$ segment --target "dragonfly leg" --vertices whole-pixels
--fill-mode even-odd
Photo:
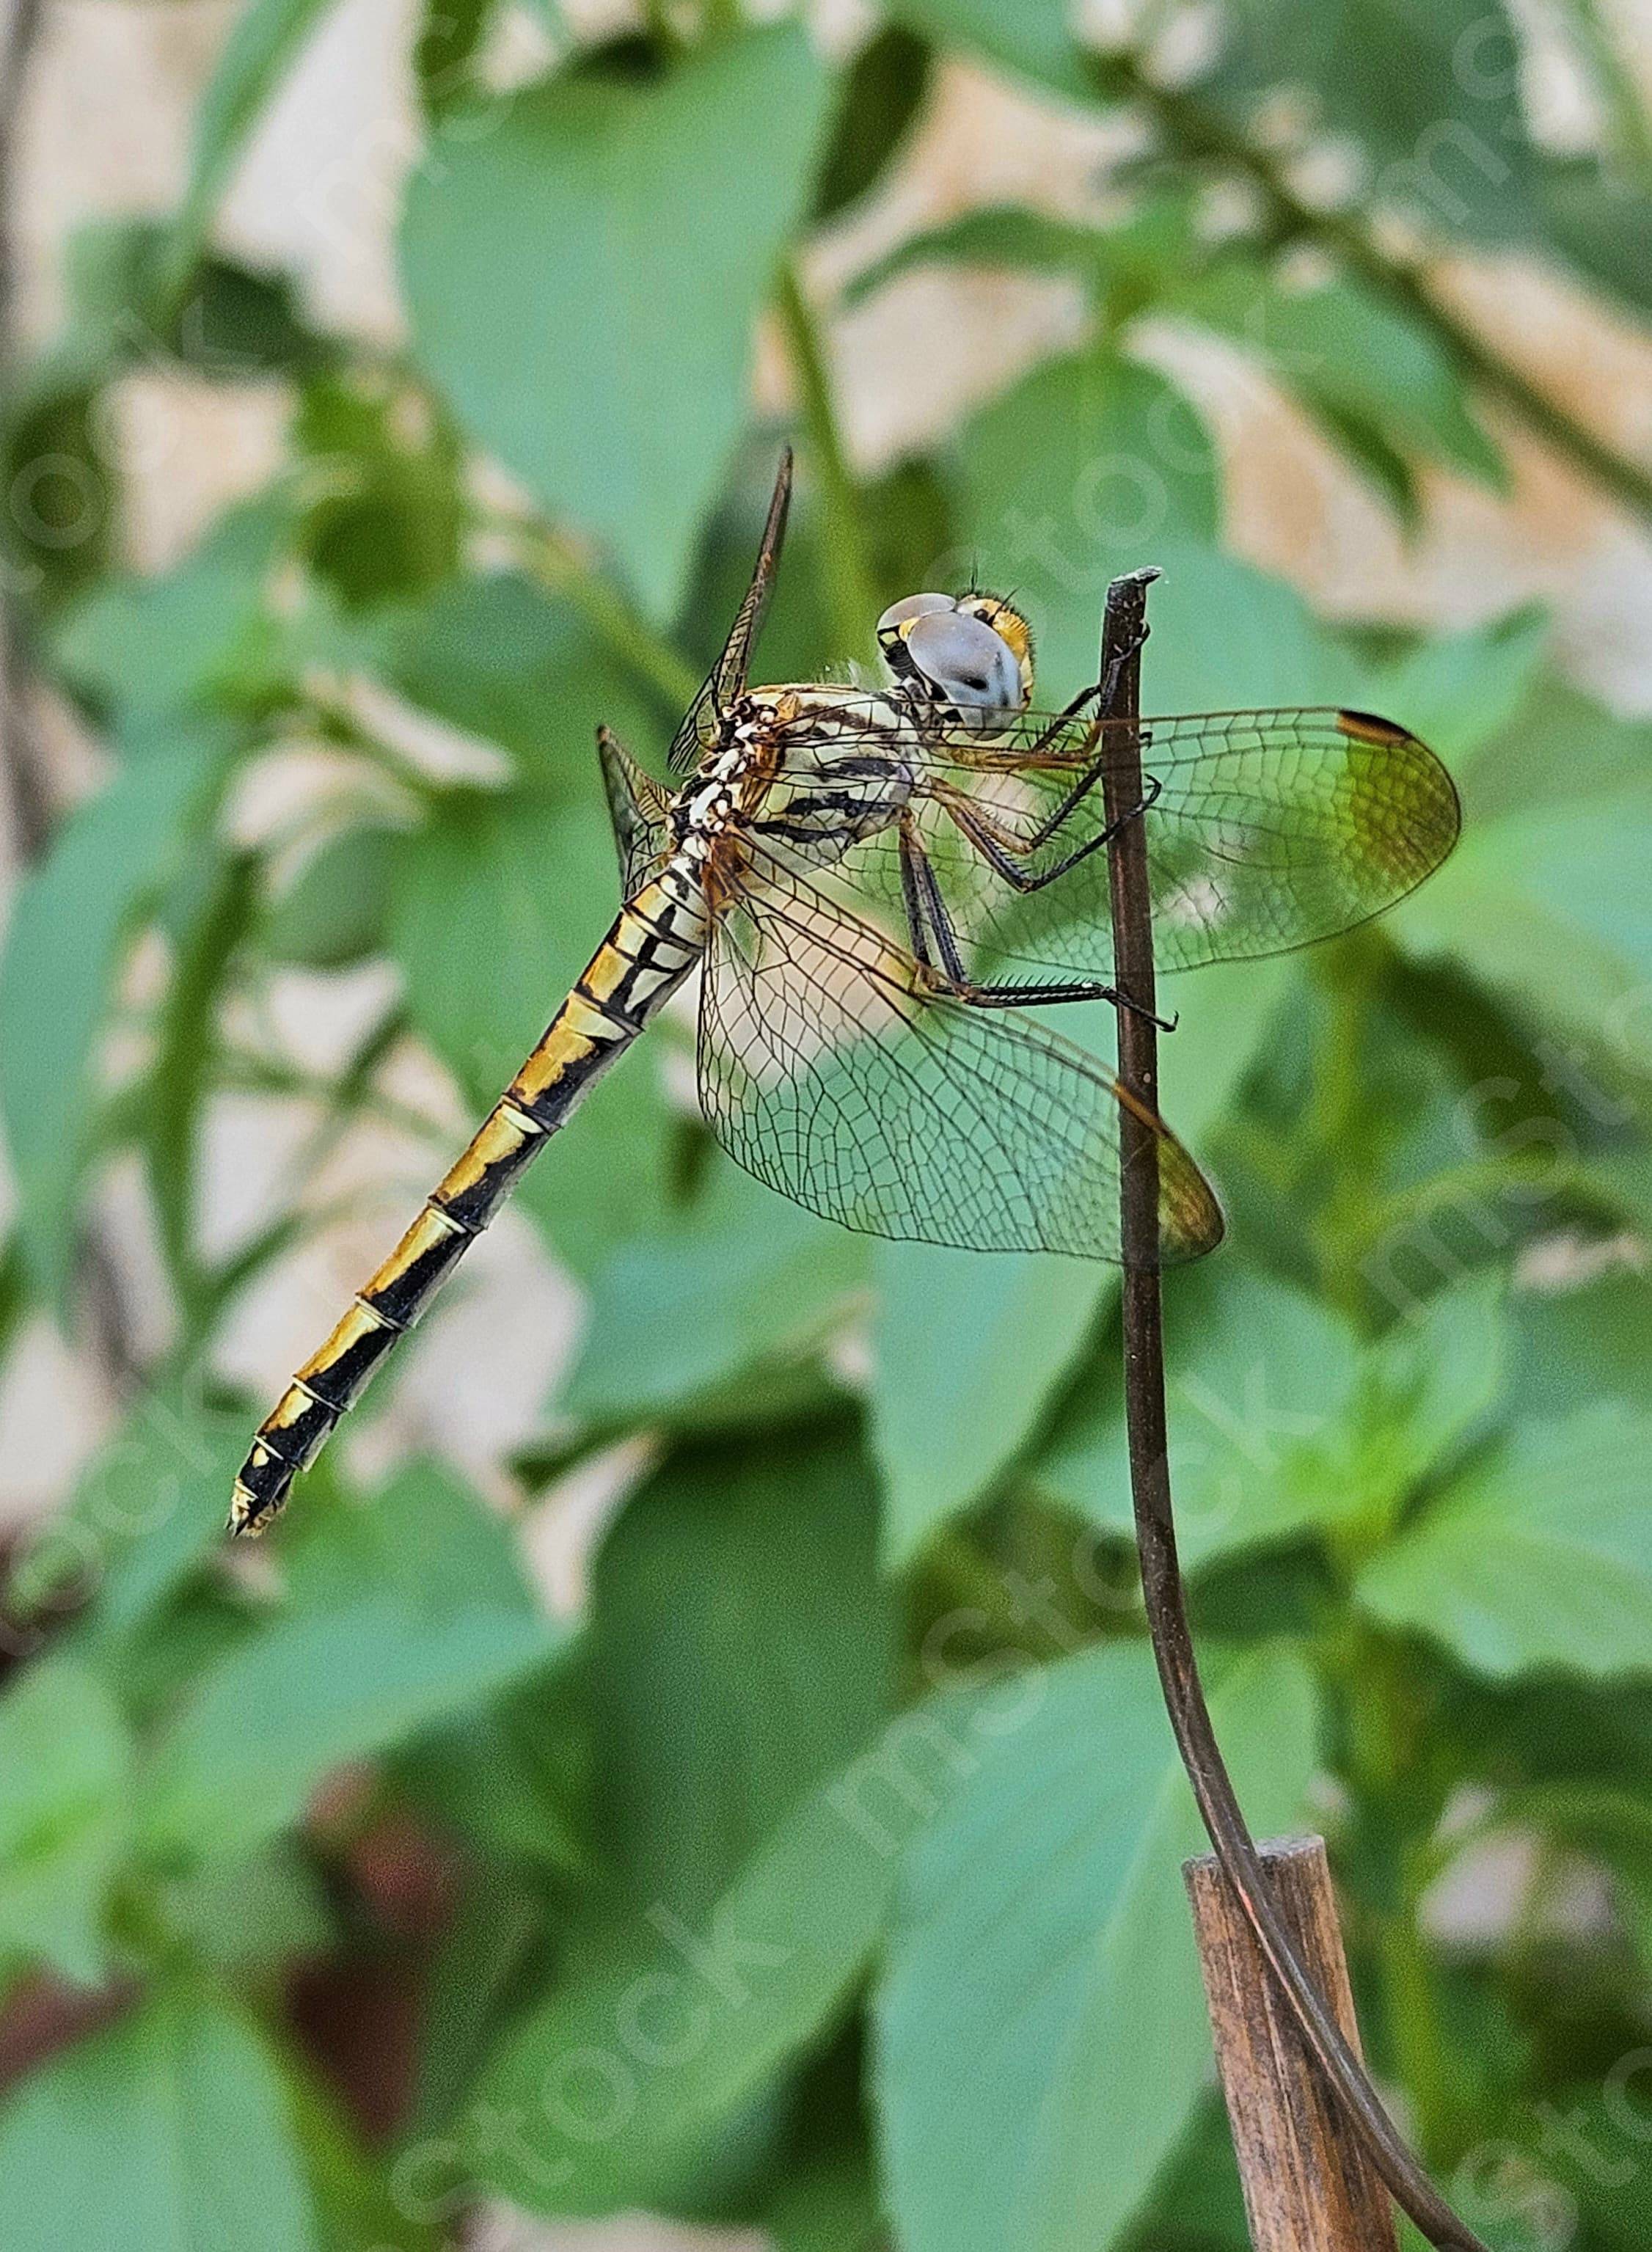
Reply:
[[[1048,838],[1043,834],[1012,849],[996,835],[964,792],[940,789],[934,793],[966,838],[1011,888],[1024,894],[1041,890],[1097,851],[1110,844],[1126,822],[1138,818],[1156,801],[1162,786],[1156,777],[1146,777],[1142,799],[1050,867],[1033,873],[1017,863]],[[1093,786],[1094,775],[1087,778],[1078,795]],[[1072,804],[1061,810],[1065,820]]]
[[[1102,777],[1107,762],[1105,755],[1094,761],[1063,801],[1026,838],[1018,841],[1013,849],[1022,857],[1029,857],[1051,840]],[[1144,777],[1144,795],[1140,803],[1106,828],[1083,848],[1086,852],[1109,842],[1127,821],[1136,817],[1156,800],[1161,786],[1156,777]],[[1072,865],[1069,859],[1063,866]]]
[[[1150,628],[1144,621],[1135,636],[1112,657],[1101,681],[1097,685],[1099,712],[1103,718],[1112,713],[1116,697],[1119,680],[1126,665],[1138,655],[1150,636]]]
[[[961,947],[931,862],[910,821],[903,821],[899,835],[902,883],[915,957],[950,997],[979,1009],[1017,1008],[1038,1003],[1056,1004],[1100,999],[1145,1017],[1167,1033],[1175,1030],[1177,1020],[1159,1018],[1111,985],[1094,980],[1069,980],[1035,984],[980,984],[968,977]],[[928,934],[932,932],[941,957],[941,976],[929,955]]]
[[[914,958],[921,968],[935,977],[937,967],[930,953],[929,934],[933,929],[942,960],[943,980],[956,990],[968,983],[962,956],[931,862],[909,814],[902,816],[899,830],[899,862],[904,902]]]
[[[1167,1034],[1176,1031],[1180,1018],[1163,1018],[1116,988],[1097,981],[1072,981],[1049,984],[970,985],[954,996],[972,1006],[988,1008],[1023,1008],[1034,1004],[1058,1004],[1100,999],[1145,1019]]]

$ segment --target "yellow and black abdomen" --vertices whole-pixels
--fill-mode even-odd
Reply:
[[[705,944],[708,917],[694,875],[669,866],[631,900],[503,1097],[389,1256],[364,1287],[324,1344],[302,1366],[259,1431],[236,1482],[229,1519],[232,1533],[256,1533],[281,1509],[295,1476],[313,1461],[330,1431],[503,1203],[533,1157],[688,973]]]

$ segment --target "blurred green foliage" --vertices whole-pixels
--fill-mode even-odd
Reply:
[[[863,654],[878,605],[947,574],[1015,587],[1034,617],[1051,700],[1086,680],[1107,577],[1159,562],[1147,700],[1160,710],[1334,699],[1387,711],[1436,743],[1462,784],[1465,843],[1423,894],[1337,947],[1190,984],[1165,1060],[1167,1109],[1224,1184],[1231,1243],[1170,1292],[1174,1464],[1219,1727],[1259,1830],[1310,1819],[1331,1838],[1371,2052],[1455,2197],[1507,2252],[1652,2242],[1652,1312],[1637,1250],[1652,1214],[1652,727],[1610,717],[1555,674],[1536,615],[1445,636],[1335,629],[1224,547],[1220,453],[1197,407],[1141,350],[1151,322],[1213,336],[1299,404],[1407,528],[1426,477],[1507,487],[1499,436],[1521,421],[1628,507],[1652,513],[1652,483],[1491,355],[1431,290],[1431,250],[1533,250],[1645,316],[1650,141],[1624,62],[1587,0],[1555,12],[1600,120],[1593,154],[1549,150],[1526,115],[1519,32],[1496,0],[1234,0],[1189,66],[1074,45],[1066,0],[897,0],[846,61],[727,1],[642,10],[635,32],[508,93],[489,90],[489,0],[428,7],[413,53],[427,146],[400,220],[406,350],[319,333],[283,275],[241,271],[211,248],[217,205],[322,0],[248,0],[199,113],[190,187],[173,220],[91,226],[74,241],[66,327],[5,401],[6,545],[39,665],[108,744],[109,773],[28,874],[0,964],[4,1126],[23,1204],[0,1273],[0,1338],[33,1309],[86,1319],[79,1255],[108,1164],[136,1157],[172,1301],[171,1332],[65,1512],[8,1558],[0,1776],[0,2243],[26,2252],[437,2252],[495,2194],[549,2216],[654,2209],[764,2226],[784,2251],[1067,2252],[1243,2243],[1176,1864],[1197,1840],[1153,1683],[1132,1568],[1110,1276],[1056,1261],[975,1258],[838,1234],[734,1172],[681,1103],[679,1034],[662,1024],[533,1174],[522,1202],[587,1303],[576,1359],[517,1470],[531,1512],[580,1463],[642,1438],[649,1464],[600,1542],[580,1623],[549,1619],[506,1519],[429,1463],[365,1491],[336,1448],[252,1572],[219,1543],[229,1474],[260,1410],[221,1374],[226,1325],[330,1215],[311,1184],[356,1118],[386,1115],[443,1149],[398,1102],[392,1067],[416,1039],[478,1107],[510,1074],[612,914],[615,883],[591,738],[600,719],[656,760],[738,594],[780,439],[749,404],[755,326],[768,311],[795,379],[801,504],[761,671],[803,678]],[[1138,129],[1092,225],[1019,207],[978,210],[850,276],[858,300],[937,261],[1074,279],[1085,334],[875,483],[845,458],[805,250],[898,167],[941,62],[960,55]],[[282,471],[159,578],[128,572],[106,405],[133,368],[285,383],[293,404]],[[302,1104],[311,1134],[284,1199],[229,1249],[201,1230],[202,1141],[217,1105],[260,1095]],[[396,976],[353,1053],[320,1081],[282,1046],[265,1003],[277,977],[343,980],[377,961]],[[243,776],[295,740],[331,749],[324,797],[254,849],[226,817]],[[1481,1847],[1522,1851],[1503,1913],[1442,1926],[1435,1887]],[[1340,201],[1303,203],[1293,156],[1329,135],[1349,160]],[[408,713],[494,747],[495,771],[434,768]]]

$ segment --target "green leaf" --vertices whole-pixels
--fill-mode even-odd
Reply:
[[[405,616],[386,637],[383,670],[398,690],[425,710],[517,755],[524,786],[512,792],[454,791],[441,800],[435,818],[397,846],[389,935],[391,951],[406,973],[410,1013],[480,1112],[509,1081],[608,928],[620,905],[612,843],[593,746],[597,723],[608,720],[630,741],[650,732],[634,696],[582,628],[522,579],[458,581]],[[521,1199],[563,1259],[587,1274],[616,1241],[643,1229],[663,1212],[677,1116],[662,1089],[658,1032],[600,1085],[524,1182]]]
[[[1232,1261],[1219,1259],[1196,1274],[1173,1277],[1167,1290],[1167,1394],[1171,1475],[1181,1552],[1186,1567],[1280,1540],[1315,1519],[1320,1453],[1328,1423],[1346,1407],[1358,1361],[1355,1339],[1344,1324],[1315,1301]],[[1133,1519],[1117,1356],[1109,1354],[1108,1376],[1075,1396],[1037,1468],[1039,1488],[1108,1530],[1128,1533]]]
[[[434,2135],[460,2116],[506,2012],[510,2012],[517,1984],[542,1936],[545,1905],[513,1870],[484,1862],[459,1898],[430,1967],[422,2005],[416,2099],[406,2129],[410,2138]]]
[[[1380,1538],[1419,1478],[1462,1439],[1495,1399],[1502,1379],[1502,1278],[1491,1273],[1434,1298],[1413,1324],[1399,1324],[1376,1345],[1363,1349],[1347,1324],[1313,1298],[1231,1261],[1218,1260],[1196,1274],[1173,1278],[1167,1296],[1167,1389],[1172,1481],[1182,1558],[1188,1567],[1288,1540],[1312,1528]],[[1115,1366],[1104,1381],[1074,1395],[1036,1470],[1040,1489],[1107,1529],[1128,1535],[1133,1524],[1121,1388]]]
[[[482,1704],[545,1661],[554,1644],[549,1626],[516,1612],[477,1602],[441,1612],[409,1604],[399,1591],[388,1589],[343,1608],[287,1615],[209,1667],[186,1698],[155,1754],[144,1785],[144,1825],[153,1846],[189,1861],[242,1854],[299,1817],[310,1793],[336,1766],[391,1748],[455,1712]]]
[[[413,52],[421,103],[428,117],[438,120],[458,101],[476,89],[475,63],[490,27],[496,0],[426,0]]]
[[[220,52],[212,79],[196,112],[190,177],[166,249],[166,276],[173,288],[184,288],[204,248],[219,206],[260,115],[326,10],[330,0],[246,0]]]
[[[754,325],[789,233],[807,205],[817,142],[829,116],[830,80],[802,29],[788,24],[705,45],[664,76],[639,83],[598,73],[564,73],[471,119],[409,189],[401,254],[416,352],[475,439],[502,459],[547,509],[604,539],[656,617],[669,617],[682,595],[702,524],[723,481],[745,416]]]
[[[337,1946],[338,1935],[319,1869],[294,1838],[278,1838],[242,1859],[212,1864],[164,1889],[164,1911],[170,1928],[182,1936],[193,1958],[225,1976],[243,1980],[254,1974],[283,1971],[295,1961],[316,1960]]]
[[[1640,1060],[1632,1026],[1652,967],[1652,912],[1642,878],[1647,839],[1652,833],[1652,785],[1647,778],[1651,728],[1604,714],[1573,692],[1550,690],[1521,713],[1519,728],[1482,747],[1463,772],[1464,832],[1456,851],[1438,874],[1401,910],[1398,928],[1413,947],[1447,953],[1524,1011],[1558,1024],[1633,1065]]]
[[[691,2153],[754,2102],[788,2061],[828,2033],[871,1959],[889,1919],[904,1851],[996,1743],[996,1713],[1024,1693],[1014,1682],[993,1691],[947,1692],[894,1718],[874,1744],[808,1796],[756,1849],[700,1927],[655,1903],[647,1936],[621,1964],[563,1987],[509,2036],[482,2082],[470,2116],[476,2144],[484,2142],[483,2118],[502,2116],[521,2123],[523,2134],[510,2145],[492,2135],[474,2151],[478,2170],[502,2192],[541,2210],[595,2211],[647,2201],[651,2186],[681,2171]],[[621,2131],[600,2141],[581,2132],[573,2099],[593,2044],[604,2061],[584,2082],[587,2092],[605,2081],[628,2099]]]
[[[843,2011],[884,1936],[894,1900],[899,1861],[897,1842],[921,1830],[952,1780],[946,1760],[968,1755],[967,1710],[935,1700],[893,1720],[877,1745],[807,1799],[756,1852],[715,1906],[696,1952],[703,1961],[751,1967],[742,1999],[725,1994],[692,2070],[669,2096],[666,2113],[676,2132],[732,2114],[798,2051],[823,2034]],[[931,1731],[944,1741],[937,1755]],[[916,1787],[907,1762],[918,1766]]]
[[[833,129],[821,164],[812,218],[816,226],[832,218],[868,191],[899,155],[929,92],[933,56],[927,43],[894,24],[872,34],[841,81]]]
[[[631,1499],[602,1547],[593,1571],[588,1658],[595,1740],[600,1748],[600,1804],[609,1851],[628,1896],[697,1923],[781,1814],[820,1778],[849,1760],[872,1735],[887,1709],[892,1660],[893,1609],[876,1571],[877,1491],[850,1425],[835,1421],[739,1446],[731,1442],[675,1455]]]
[[[1024,75],[1068,97],[1086,98],[1091,90],[1070,30],[1072,10],[1061,0],[1020,0],[1013,9],[994,4],[994,0],[894,0],[889,13],[941,45],[963,46],[1019,75]]]
[[[720,1161],[709,1185],[690,1210],[655,1233],[641,1234],[613,1253],[592,1276],[590,1305],[580,1352],[559,1404],[571,1414],[602,1425],[662,1417],[680,1429],[707,1426],[735,1412],[746,1419],[784,1410],[824,1391],[819,1349],[869,1289],[873,1255],[865,1239],[828,1225]]]
[[[1608,1399],[1652,1413],[1652,1298],[1637,1271],[1607,1272],[1584,1286],[1552,1292],[1517,1291],[1509,1304],[1514,1329],[1510,1390],[1527,1416],[1542,1419],[1561,1418],[1583,1398]]]
[[[1250,2241],[1229,2124],[1221,2098],[1211,2089],[1197,2106],[1183,2140],[1161,2173],[1153,2197],[1126,2240],[1132,2252],[1164,2252],[1177,2246],[1198,2247],[1200,2252],[1248,2252]]]
[[[857,302],[912,268],[934,263],[1069,275],[1100,290],[1112,270],[1117,236],[1015,205],[982,207],[909,236],[856,275],[848,288],[849,302]]]
[[[1643,173],[1639,183],[1587,160],[1579,163],[1552,163],[1543,167],[1542,194],[1550,240],[1593,282],[1606,288],[1634,312],[1644,317],[1652,306],[1652,290],[1642,251],[1652,219],[1652,198]],[[1635,86],[1629,94],[1638,106],[1641,131],[1646,130],[1642,96]]]
[[[67,1658],[40,1661],[14,1679],[0,1705],[0,1955],[44,1961],[78,1983],[93,1985],[107,1974],[109,1962],[102,1929],[105,1897],[124,1855],[131,1829],[133,1744],[121,1714],[98,1679]]]
[[[1359,1484],[1362,1506],[1398,1501],[1413,1484],[1447,1465],[1454,1455],[1473,1441],[1504,1393],[1510,1344],[1506,1277],[1493,1268],[1441,1290],[1365,1349],[1350,1431],[1339,1439],[1338,1456]]]
[[[38,1288],[55,1298],[66,1280],[74,1248],[73,1206],[95,1105],[98,1043],[115,979],[139,915],[174,873],[188,841],[213,802],[230,747],[223,737],[195,728],[169,747],[132,754],[109,785],[65,824],[46,858],[24,882],[10,925],[0,971],[0,1045],[8,1058],[0,1101],[22,1199],[21,1237]]]
[[[642,2210],[716,2218],[732,2188],[744,2202],[755,2164],[767,2174],[774,2161],[774,2113],[765,2102],[709,2130],[697,2117],[684,2125],[673,2107],[684,2065],[699,2054],[719,1996],[750,1992],[740,1960],[695,1971],[695,1956],[634,1953],[616,1967],[575,1978],[527,2019],[482,2078],[451,2141],[439,2137],[432,2154],[462,2168],[466,2193],[490,2188],[531,2212],[551,2215],[598,2215]]]
[[[566,1708],[573,1692],[567,1670],[555,1658],[543,1674],[532,1675],[501,1703],[426,1735],[395,1759],[399,1784],[448,1831],[486,1856],[490,1866],[523,1863],[531,1870],[587,1878],[593,1859],[587,1838],[587,1744]]]
[[[26,1616],[59,1601],[70,1605],[89,1588],[93,1605],[76,1627],[77,1646],[122,1692],[124,1655],[220,1539],[231,1481],[246,1451],[249,1427],[245,1417],[209,1412],[177,1388],[157,1387],[141,1395],[121,1426],[83,1470],[67,1510],[42,1526],[18,1560],[11,1592],[13,1611]]]
[[[1618,1404],[1604,1402],[1552,1421],[1518,1426],[1505,1448],[1450,1484],[1405,1533],[1367,1566],[1357,1584],[1357,1599],[1371,1615],[1441,1642],[1473,1670],[1499,1677],[1551,1668],[1600,1677],[1652,1671],[1652,1519],[1647,1509],[1647,1465],[1652,1444],[1652,1417]]]
[[[875,2168],[870,2151],[857,2142],[845,2147],[807,2158],[789,2167],[761,2217],[763,2231],[778,2252],[871,2252],[887,2242]]]
[[[47,363],[14,383],[0,427],[0,472],[9,497],[3,532],[7,567],[43,617],[51,616],[98,580],[109,566],[121,499],[117,464],[109,460],[107,439],[99,423],[97,392],[72,360],[59,368]]]
[[[1643,2049],[1633,2048],[1614,2058],[1603,2076],[1598,2069],[1576,2085],[1558,2087],[1518,2109],[1517,2132],[1524,2152],[1511,2147],[1509,2158],[1524,2155],[1530,2170],[1523,2174],[1505,2158],[1486,2185],[1484,2213],[1469,2212],[1470,2223],[1490,2232],[1502,2221],[1512,2252],[1535,2242],[1539,2230],[1560,2224],[1600,2252],[1640,2252],[1652,2233],[1652,2168],[1649,2168]]]
[[[1171,522],[1151,553],[1164,573],[1149,599],[1152,640],[1143,656],[1143,709],[1149,712],[1197,711],[1220,705],[1225,693],[1237,708],[1347,699],[1355,690],[1364,694],[1378,677],[1356,651],[1318,619],[1294,587],[1212,546],[1185,541]],[[1082,671],[1086,678],[1095,677],[1096,605],[1091,599]],[[1164,443],[1149,429],[1149,445]]]
[[[1091,2252],[1114,2241],[1175,2145],[1206,2075],[1210,2039],[1178,1866],[1202,1841],[1144,1645],[1114,1645],[1080,1655],[1028,1679],[1026,1700],[911,1853],[878,2014],[877,2092],[893,2222],[907,2252]],[[1242,1800],[1258,1832],[1276,1831],[1294,1819],[1315,1765],[1315,1711],[1311,1682],[1295,1656],[1265,1648],[1221,1670],[1211,1706]]]
[[[351,608],[419,595],[457,569],[468,509],[462,485],[464,462],[458,435],[424,391],[380,377],[358,373],[352,381],[332,375],[311,379],[294,425],[293,441],[315,494],[305,509],[301,527],[301,546],[312,568]]]
[[[394,1594],[413,1614],[449,1618],[481,1609],[510,1617],[537,1620],[542,1608],[525,1569],[515,1527],[467,1485],[434,1463],[416,1461],[402,1470],[366,1505],[348,1501],[320,1505],[295,1519],[281,1549],[288,1593],[295,1606],[338,1610],[382,1594]]]
[[[1211,265],[1199,281],[1176,294],[1171,309],[1236,340],[1314,411],[1354,417],[1373,427],[1400,448],[1444,462],[1497,490],[1507,490],[1508,473],[1501,455],[1478,423],[1455,368],[1432,338],[1350,279],[1300,289],[1288,288],[1253,261],[1224,261]]]
[[[971,420],[961,439],[964,480],[959,517],[960,564],[978,567],[982,584],[1014,589],[1030,608],[1038,638],[1041,702],[1056,706],[1095,677],[1100,614],[1107,582],[1122,569],[1165,561],[1167,551],[1215,536],[1218,518],[1218,467],[1209,433],[1184,398],[1156,371],[1094,348],[1039,367]],[[1149,683],[1160,678],[1164,587],[1151,598],[1156,642],[1145,671]],[[1144,690],[1149,709],[1190,708]]]
[[[988,1492],[1021,1449],[1086,1337],[1110,1282],[1103,1268],[1073,1261],[1018,1255],[986,1257],[927,1247],[878,1246],[873,1437],[886,1489],[885,1548],[891,1567],[904,1567],[944,1521]]]
[[[126,719],[158,726],[163,718],[203,708],[260,708],[280,661],[279,630],[267,604],[268,582],[292,528],[288,497],[280,490],[227,511],[193,552],[174,569],[155,577],[116,576],[100,584],[66,615],[53,640],[55,659],[79,689]]]
[[[1406,657],[1384,670],[1375,692],[1381,709],[1415,732],[1458,770],[1487,744],[1503,736],[1527,711],[1549,636],[1548,619],[1540,606],[1530,605],[1477,629],[1423,640]]]
[[[1363,149],[1373,170],[1364,196],[1434,233],[1507,245],[1530,241],[1539,228],[1536,162],[1522,105],[1521,45],[1505,9],[1477,0],[1391,0],[1378,8],[1364,0],[1240,0],[1226,14],[1215,68],[1198,86],[1200,98],[1218,100],[1246,127],[1282,84],[1310,91],[1313,120],[1322,130],[1347,136]]]
[[[327,838],[314,852],[270,912],[260,934],[264,950],[273,961],[326,970],[348,966],[383,949],[399,839],[396,831],[380,824],[351,826]]]
[[[319,2252],[314,2217],[290,2133],[288,2109],[280,2072],[260,2037],[243,2015],[213,1995],[177,1987],[147,2002],[112,2027],[78,2043],[25,2081],[0,2115],[0,2233],[10,2252],[63,2252],[63,2247],[128,2248],[141,2252]]]
[[[1468,749],[1462,778],[1466,817],[1474,826],[1484,828],[1516,817],[1583,804],[1591,805],[1604,827],[1614,820],[1614,803],[1644,782],[1652,754],[1652,722],[1610,713],[1582,692],[1551,675],[1528,680],[1529,698],[1499,712],[1499,725],[1478,734]]]
[[[597,726],[607,723],[641,755],[663,747],[657,712],[640,700],[629,680],[569,605],[550,597],[524,575],[503,573],[459,577],[375,624],[370,643],[373,660],[399,694],[455,727],[491,742],[513,755],[524,786],[552,789],[600,817],[604,841],[605,900],[618,904],[595,744]]]

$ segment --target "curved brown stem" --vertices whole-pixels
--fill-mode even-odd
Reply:
[[[1145,823],[1118,817],[1142,798],[1140,738],[1128,724],[1139,714],[1139,664],[1148,588],[1157,572],[1142,570],[1115,580],[1109,590],[1103,624],[1100,678],[1117,681],[1109,717],[1121,721],[1104,784],[1109,823],[1116,824],[1108,852],[1116,976],[1135,1006],[1118,1011],[1120,1080],[1142,1107],[1121,1110],[1121,1210],[1124,1264],[1122,1295],[1126,1416],[1135,1524],[1148,1624],[1169,1716],[1201,1817],[1226,1878],[1314,2056],[1397,2202],[1440,2252],[1487,2252],[1487,2248],[1443,2198],[1404,2140],[1301,1957],[1279,1913],[1217,1740],[1199,1674],[1179,1567],[1168,1461],[1158,1239],[1157,1028]]]

